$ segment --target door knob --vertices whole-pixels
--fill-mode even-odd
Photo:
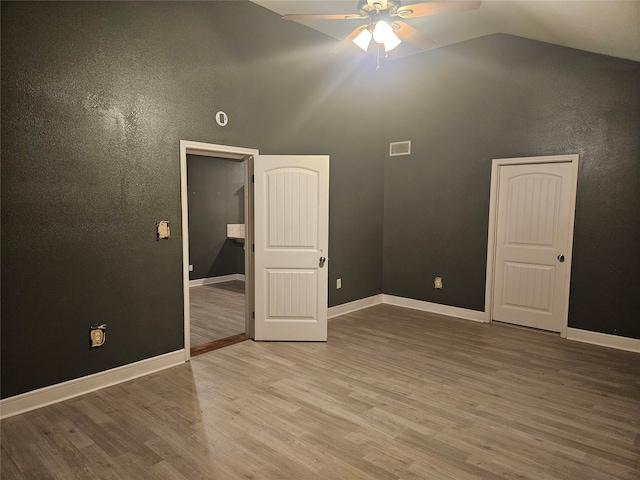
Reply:
[[[320,257],[319,262],[319,266],[322,267],[323,267],[326,260],[326,258],[324,257]]]
[[[558,255],[557,259],[561,262],[564,262],[565,258],[564,255]]]

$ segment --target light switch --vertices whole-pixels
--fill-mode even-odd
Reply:
[[[170,238],[170,226],[168,221],[160,221],[156,223],[157,231],[157,240]]]

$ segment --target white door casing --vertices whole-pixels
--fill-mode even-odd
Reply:
[[[251,158],[260,151],[248,148],[181,140],[180,147],[181,202],[182,212],[182,235],[183,265],[182,271],[183,281],[183,296],[185,361],[190,361],[190,305],[189,282],[189,242],[188,209],[187,168],[187,154],[224,158],[245,162],[245,182],[244,215],[246,227],[245,232],[247,238],[251,238],[253,233],[251,220],[253,216],[252,207],[252,193],[251,188],[246,188],[251,185],[251,169],[252,165]],[[245,329],[248,336],[253,335],[253,324],[251,318],[253,307],[253,294],[252,287],[253,283],[252,256],[250,249],[245,249],[245,299]]]
[[[327,341],[328,280],[328,212],[329,190],[329,156],[269,156],[261,155],[254,158],[254,165],[255,289],[255,340]]]
[[[577,170],[578,155],[495,160],[493,165],[487,274],[487,321],[495,320],[558,332],[566,337]]]

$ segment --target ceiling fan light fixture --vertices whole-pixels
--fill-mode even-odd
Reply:
[[[361,30],[361,31],[352,41],[361,49],[366,52],[370,44],[373,35],[367,26]]]
[[[385,52],[387,52],[398,46],[401,42],[400,38],[393,32],[393,28],[386,21],[380,20],[375,25],[373,33],[373,38],[377,43],[384,44]]]
[[[378,43],[384,43],[390,33],[393,34],[392,27],[385,21],[381,20],[376,22],[373,32],[373,39]]]
[[[385,52],[388,52],[397,47],[401,42],[400,38],[394,33],[392,31],[392,36],[389,37],[384,43]]]

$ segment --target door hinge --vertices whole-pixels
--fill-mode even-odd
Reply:
[[[256,175],[252,174],[251,182],[254,183],[255,183],[255,176]]]
[[[255,319],[255,312],[252,312],[252,319],[256,320]]]
[[[255,252],[255,244],[252,244],[252,252]]]

